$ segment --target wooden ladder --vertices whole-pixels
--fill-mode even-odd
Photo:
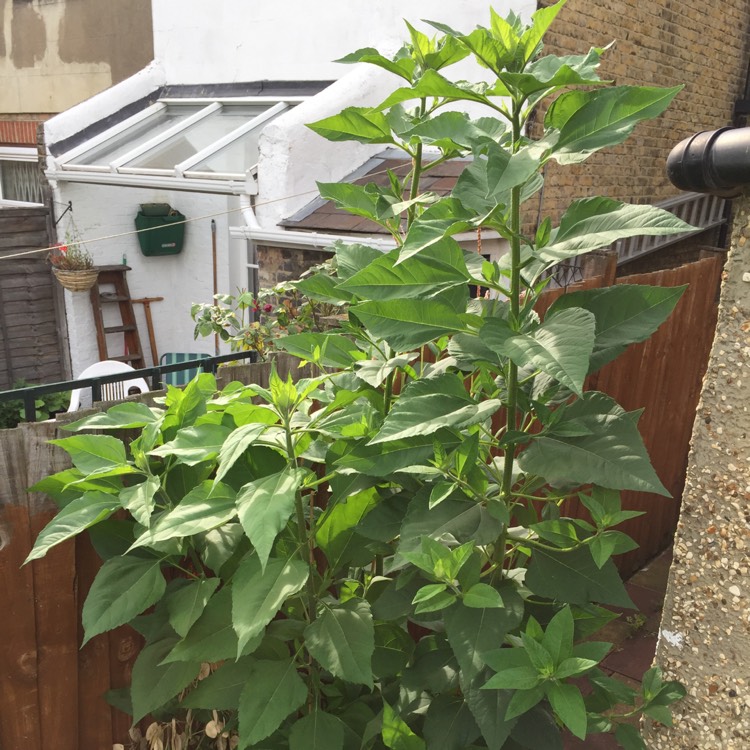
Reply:
[[[132,302],[125,274],[131,268],[126,265],[99,266],[99,274],[96,284],[91,288],[90,296],[96,329],[98,351],[101,360],[113,360],[127,363],[136,369],[145,367],[145,363]],[[117,303],[120,317],[120,325],[105,326],[102,306]],[[109,355],[107,335],[122,333],[124,338],[124,353],[120,355]],[[111,286],[114,290],[102,291],[102,286]]]

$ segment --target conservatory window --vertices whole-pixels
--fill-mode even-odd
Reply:
[[[149,178],[174,180],[176,188],[183,181],[198,180],[215,182],[243,180],[256,169],[258,158],[258,142],[263,126],[307,97],[293,97],[282,99],[267,97],[251,97],[219,100],[164,99],[57,158],[56,179],[74,178],[78,172],[110,174],[106,181],[116,183],[118,175],[131,180],[140,175],[147,184]]]

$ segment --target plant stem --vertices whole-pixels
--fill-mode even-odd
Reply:
[[[417,146],[415,154],[412,162],[413,166],[411,177],[411,182],[409,199],[414,200],[419,194],[420,180],[422,169],[422,163],[423,145],[421,139]],[[407,211],[407,231],[416,217],[416,205],[410,205]],[[426,110],[426,98],[422,98],[419,105],[418,118],[423,118]]]

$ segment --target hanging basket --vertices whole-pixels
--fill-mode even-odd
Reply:
[[[59,283],[65,288],[73,292],[90,290],[96,282],[98,277],[99,269],[66,270],[53,268],[53,272]]]

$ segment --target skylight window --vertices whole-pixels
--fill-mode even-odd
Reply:
[[[282,99],[265,97],[217,100],[164,99],[57,158],[55,178],[118,184],[118,176],[131,185],[141,177],[144,185],[157,178],[162,184],[165,179],[176,189],[197,189],[190,182],[200,181],[206,189],[225,192],[220,182],[234,183],[255,172],[259,155],[258,144],[262,128],[273,119],[307,97],[293,97]]]

